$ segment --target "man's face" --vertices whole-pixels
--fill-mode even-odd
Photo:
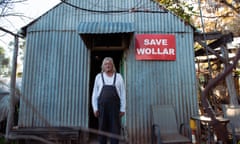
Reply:
[[[104,68],[105,72],[112,72],[113,68],[113,64],[111,63],[112,62],[107,60],[104,64]]]

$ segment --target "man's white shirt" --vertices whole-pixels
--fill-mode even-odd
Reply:
[[[120,110],[121,112],[125,112],[126,110],[126,91],[124,82],[122,77],[121,74],[117,73],[116,73],[116,77],[115,86],[120,99]],[[102,77],[100,72],[95,78],[94,86],[92,96],[92,105],[94,112],[98,110],[98,99],[100,95],[103,86],[103,82]],[[106,85],[113,85],[114,79],[114,73],[113,76],[109,77],[105,72],[103,72],[103,76],[105,84]]]

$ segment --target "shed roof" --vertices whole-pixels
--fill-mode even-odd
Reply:
[[[71,7],[82,11],[89,12],[95,12],[104,13],[108,12],[117,13],[124,13],[128,12],[135,13],[170,13],[176,16],[180,19],[186,24],[193,28],[195,32],[196,28],[194,26],[181,19],[180,17],[171,12],[160,5],[156,3],[155,2],[156,7],[152,8],[151,10],[147,9],[133,9],[131,6],[133,5],[128,6],[131,8],[124,10],[126,11],[118,11],[114,9],[115,10],[104,11],[92,9],[88,9],[83,6],[87,6],[88,5],[84,5],[78,6],[77,4],[73,4],[69,2],[63,1],[60,2],[60,3],[51,9],[41,16],[37,18],[25,26],[21,28],[21,34],[24,36],[26,36],[26,32],[27,28],[33,24],[45,15],[51,11],[52,11],[58,7],[63,4],[65,4]],[[112,22],[102,23],[104,22],[96,23],[87,21],[83,23],[79,23],[77,30],[79,33],[80,34],[86,33],[90,34],[101,33],[119,33],[134,32],[134,25],[130,23]]]

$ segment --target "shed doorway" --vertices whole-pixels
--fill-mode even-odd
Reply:
[[[120,72],[123,71],[123,65],[122,61],[123,53],[125,51],[121,50],[111,50],[107,51],[92,51],[91,54],[91,59],[90,80],[89,105],[89,128],[99,129],[98,128],[98,119],[93,115],[93,111],[91,103],[92,97],[92,92],[94,84],[95,77],[100,71],[101,73],[101,66],[102,62],[105,57],[112,57],[114,61],[115,66],[118,73],[122,73]]]
[[[83,35],[85,39],[86,46],[90,49],[91,53],[90,65],[89,92],[89,105],[88,109],[89,115],[89,120],[88,122],[89,128],[98,129],[98,119],[94,116],[92,107],[91,103],[92,99],[92,92],[96,75],[100,72],[101,72],[101,68],[102,62],[105,57],[111,57],[113,58],[116,69],[117,72],[122,74],[123,78],[125,77],[124,74],[124,68],[125,63],[124,58],[126,50],[128,50],[131,39],[133,35],[132,34],[134,33],[116,33],[112,34],[95,34]]]

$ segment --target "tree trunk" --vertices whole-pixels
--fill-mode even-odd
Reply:
[[[11,78],[10,85],[10,98],[9,107],[9,111],[7,119],[6,130],[6,138],[8,142],[9,139],[9,133],[13,125],[14,114],[14,110],[15,104],[14,106],[14,101],[16,86],[16,74],[17,64],[18,48],[18,37],[16,34],[14,37],[14,48],[12,64]]]

